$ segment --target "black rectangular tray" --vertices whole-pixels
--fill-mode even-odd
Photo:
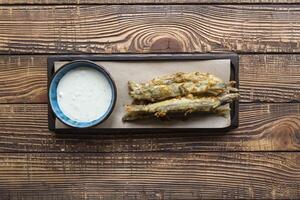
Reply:
[[[231,63],[231,67],[230,78],[231,81],[236,81],[236,87],[239,88],[239,59],[237,54],[230,53],[217,53],[215,54],[114,54],[92,55],[70,55],[52,56],[48,57],[47,63],[48,71],[48,92],[49,90],[49,86],[54,74],[54,63],[60,61],[88,60],[93,61],[138,61],[173,60],[205,60],[226,59],[230,59]],[[238,118],[239,114],[239,105],[237,100],[230,104],[231,112],[231,122],[230,126],[223,128],[152,128],[154,129],[148,128],[82,128],[84,129],[74,128],[70,127],[69,129],[55,128],[55,120],[56,118],[51,108],[50,104],[48,99],[48,126],[49,130],[58,133],[123,133],[136,132],[141,133],[170,132],[195,132],[199,133],[210,132],[224,132],[238,127],[239,122]]]

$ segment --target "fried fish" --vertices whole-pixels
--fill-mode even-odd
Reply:
[[[190,113],[196,113],[200,112],[209,113],[215,113],[224,114],[224,108],[222,105],[229,103],[238,98],[238,93],[233,93],[229,94],[226,94],[219,97],[194,97],[192,94],[186,97],[176,98],[155,103],[144,105],[126,105],[126,113],[124,117],[123,116],[123,121],[129,121],[138,119],[142,119],[150,117],[163,118],[169,115],[176,113],[182,113],[186,115]]]
[[[185,96],[189,94],[198,95],[208,94],[209,95],[217,96],[223,93],[235,92],[235,88],[233,88],[234,82],[225,83],[222,80],[215,76],[207,73],[193,72],[195,73],[177,73],[172,75],[154,79],[147,83],[141,83],[141,84],[130,81],[128,83],[129,93],[132,98],[136,100],[144,100],[152,102],[160,101],[176,97]]]

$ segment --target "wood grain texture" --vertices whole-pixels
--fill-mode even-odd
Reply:
[[[244,104],[240,105],[240,124],[239,128],[230,132],[217,134],[209,133],[166,133],[154,132],[150,134],[135,133],[119,134],[113,131],[108,134],[97,134],[85,133],[78,135],[56,135],[48,131],[47,122],[47,105],[43,104],[34,104],[30,105],[26,104],[0,105],[0,152],[13,152],[17,151],[36,152],[137,152],[160,151],[171,151],[175,152],[180,151],[188,152],[203,151],[300,151],[300,104],[292,103],[294,104]]]
[[[300,38],[299,31],[300,5],[285,5],[280,7],[271,5],[152,5],[135,5],[85,6],[74,5],[70,6],[0,6],[0,53],[4,54],[67,53],[138,53],[161,52],[207,52],[224,51],[247,52],[300,52]]]
[[[268,4],[281,4],[281,3],[285,4],[300,3],[300,1],[298,0],[0,0],[0,4],[16,5],[21,4],[27,4],[31,5],[34,4],[42,5],[55,4],[62,4],[66,5],[73,4],[124,4],[192,4],[203,4],[201,3],[210,4],[257,4],[261,3]]]
[[[240,69],[239,73],[240,79],[240,86],[241,102],[300,102],[300,55],[240,55]]]
[[[300,102],[300,55],[240,55],[240,84],[241,102]],[[0,103],[47,103],[47,78],[46,65],[47,56],[4,56],[0,57]]]
[[[165,199],[282,199],[300,199],[300,153],[219,153],[150,153],[96,154],[64,154],[25,154],[21,153],[13,154],[0,153],[0,183],[1,199],[56,199]]]
[[[300,53],[300,0],[294,0],[111,0],[0,0],[0,54],[5,55],[0,57],[0,200],[35,199],[176,199],[300,199],[300,54],[261,54],[251,55],[246,53]],[[108,53],[195,52],[219,52],[231,51],[244,53],[240,57],[240,88],[241,92],[240,127],[230,132],[218,134],[172,133],[133,134],[129,132],[123,135],[116,133],[101,135],[87,133],[79,135],[56,135],[48,131],[47,120],[46,59],[48,54]],[[190,4],[191,3],[200,5],[156,5],[159,4]],[[150,4],[148,5],[105,5],[108,4],[135,4]],[[264,152],[266,151],[287,151],[285,152]],[[9,54],[25,54],[12,56]],[[279,5],[265,5],[275,3]],[[279,102],[271,104],[266,102]]]
[[[0,103],[26,103],[47,102],[47,57],[43,56],[0,56]]]

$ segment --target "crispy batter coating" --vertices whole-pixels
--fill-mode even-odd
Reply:
[[[177,114],[182,114],[185,116],[191,113],[215,113],[219,115],[227,115],[230,108],[222,105],[229,103],[238,98],[238,89],[234,88],[235,81],[233,81],[226,83],[219,78],[211,74],[198,72],[186,73],[179,72],[175,74],[155,78],[147,83],[136,83],[132,81],[128,81],[129,92],[130,96],[137,102],[143,102],[143,105],[126,105],[126,113],[122,121],[128,121],[147,118],[156,118],[160,119]],[[149,104],[145,104],[148,102],[152,102]]]
[[[237,93],[227,94],[220,97],[190,97],[175,98],[155,103],[144,105],[126,105],[126,114],[123,118],[123,121],[128,121],[150,117],[162,118],[170,114],[177,113],[181,113],[186,114],[198,112],[211,113],[224,113],[224,108],[219,111],[220,106],[226,103],[229,103],[236,99],[239,96]]]
[[[206,94],[216,96],[229,91],[234,90],[232,86],[233,82],[227,83],[223,82],[222,80],[215,76],[207,73],[194,72],[192,73],[177,73],[169,76],[165,76],[158,78],[154,79],[147,83],[143,83],[139,84],[132,81],[128,81],[129,93],[132,98],[136,100],[145,100],[155,102],[164,100],[169,99],[174,97],[185,96],[189,94],[198,95],[202,95]]]

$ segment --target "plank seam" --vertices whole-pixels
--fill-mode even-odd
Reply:
[[[39,153],[56,154],[58,153],[63,154],[96,154],[94,153],[101,154],[129,154],[127,153],[134,154],[154,153],[159,153],[172,154],[176,153],[177,154],[199,153],[209,153],[213,154],[222,152],[223,153],[272,153],[293,153],[297,154],[300,153],[300,150],[283,150],[285,151],[277,150],[270,150],[264,151],[260,150],[246,151],[235,151],[231,150],[217,151],[164,151],[160,150],[162,151],[119,151],[121,152],[115,151],[108,152],[94,151],[81,151],[77,152],[71,151],[70,152],[66,151],[62,152],[63,151],[40,151],[42,152],[36,151],[1,151],[0,154],[14,154],[18,153],[31,154],[41,154]]]
[[[50,3],[46,4],[46,3],[41,4],[35,3],[32,4],[28,3],[14,3],[10,4],[6,3],[0,4],[1,7],[20,6],[29,6],[27,7],[34,6],[79,6],[83,5],[92,6],[97,6],[101,5],[105,6],[116,5],[162,5],[210,5],[229,5],[227,6],[234,5],[253,5],[260,6],[270,5],[274,6],[291,5],[300,5],[300,1],[299,3],[295,2],[287,3],[288,2],[266,3],[267,2],[261,3],[244,2],[240,3],[222,3],[224,2],[219,3],[215,2],[209,3],[194,3],[196,2],[191,3],[167,2],[168,3],[158,2],[152,2],[146,3],[148,2],[134,3],[124,3],[120,2],[120,3],[72,3],[66,3],[62,4],[54,3]]]

